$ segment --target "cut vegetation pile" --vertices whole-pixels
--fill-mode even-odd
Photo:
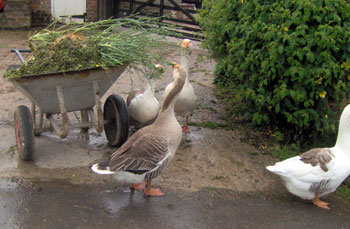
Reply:
[[[118,19],[110,19],[91,23],[77,24],[71,24],[59,26],[55,22],[45,29],[34,35],[29,37],[28,41],[32,54],[26,63],[22,64],[19,69],[6,72],[6,78],[19,77],[25,75],[33,75],[58,72],[63,72],[87,69],[99,67],[106,68],[123,64],[128,63],[136,70],[146,73],[152,73],[155,69],[154,64],[161,62],[160,56],[158,54],[161,46],[165,44],[164,35],[175,35],[173,28],[159,23],[158,19],[142,18],[144,19],[123,18]]]

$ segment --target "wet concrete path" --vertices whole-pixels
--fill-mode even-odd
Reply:
[[[0,228],[350,228],[349,212],[350,205],[335,205],[330,212],[311,206],[311,203],[297,201],[293,202],[282,200],[273,200],[235,194],[228,190],[206,189],[192,193],[183,193],[166,190],[166,196],[161,198],[146,198],[142,192],[132,192],[126,186],[104,187],[76,185],[59,182],[48,182],[44,183],[33,181],[29,184],[18,184],[18,181],[14,182],[6,180],[0,180]]]

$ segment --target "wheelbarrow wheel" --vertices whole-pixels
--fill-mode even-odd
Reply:
[[[108,141],[111,146],[119,147],[126,141],[128,137],[129,123],[128,119],[127,108],[123,98],[120,96],[115,94],[111,94],[106,100],[104,104],[104,108],[103,112],[104,120],[108,122],[104,126],[105,133]]]
[[[28,107],[27,107],[23,105],[17,107],[14,113],[14,124],[17,149],[19,156],[22,160],[27,161],[32,160],[34,149],[35,142],[34,141],[34,135],[33,122],[32,118],[31,113]]]

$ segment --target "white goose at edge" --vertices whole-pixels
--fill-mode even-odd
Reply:
[[[313,200],[313,204],[322,208],[329,209],[328,203],[322,201],[318,198],[335,191],[338,187],[350,174],[350,105],[347,105],[344,109],[340,118],[337,140],[335,146],[331,148],[318,148],[312,149],[304,153],[299,156],[293,157],[277,163],[275,165],[265,167],[270,171],[278,175],[284,180],[286,188],[293,194],[303,199],[309,200]]]
[[[174,156],[177,149],[182,139],[182,130],[180,125],[176,119],[174,111],[175,102],[185,82],[186,73],[183,67],[176,64],[173,71],[174,82],[172,88],[166,95],[159,113],[154,123],[139,130],[128,139],[117,151],[113,153],[109,161],[93,165],[91,168],[95,173],[102,174],[111,174],[117,181],[130,183],[132,188],[137,189],[144,189],[144,194],[151,196],[162,196],[165,194],[158,189],[151,189],[151,181],[160,174],[163,169],[171,160]],[[145,190],[145,181],[147,181],[147,187]]]

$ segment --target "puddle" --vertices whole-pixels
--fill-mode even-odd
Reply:
[[[80,144],[76,144],[76,140],[70,141],[71,140],[61,141],[51,141],[51,138],[41,137],[36,139],[36,146],[34,156],[34,163],[38,166],[44,168],[71,168],[79,166],[89,166],[95,161],[99,159],[104,155],[100,153],[100,150],[91,149],[85,145],[83,146]]]
[[[16,188],[18,187],[18,183],[9,179],[0,179],[0,189],[9,189]]]
[[[74,130],[70,130],[66,138],[61,138],[54,132],[45,132],[40,135],[44,136],[50,139],[51,141],[59,143],[66,143],[77,144],[81,146],[86,146],[84,147],[92,149],[96,148],[100,148],[107,145],[107,141],[106,137],[104,133],[97,133],[97,132],[93,130],[89,130],[88,140],[86,140],[86,137],[82,134],[81,133],[79,129],[72,129]]]
[[[191,131],[192,132],[183,134],[183,139],[186,140],[200,140],[204,138],[204,136],[201,132],[201,129],[197,128],[195,129],[191,127]]]
[[[125,209],[126,208],[130,207],[130,205],[138,205],[142,204],[145,200],[145,199],[142,193],[131,193],[132,192],[131,190],[130,195],[131,196],[125,195],[117,195],[119,194],[114,192],[112,195],[106,195],[105,193],[101,193],[100,199],[100,203],[104,203],[104,206],[110,214],[115,214],[119,213]]]

